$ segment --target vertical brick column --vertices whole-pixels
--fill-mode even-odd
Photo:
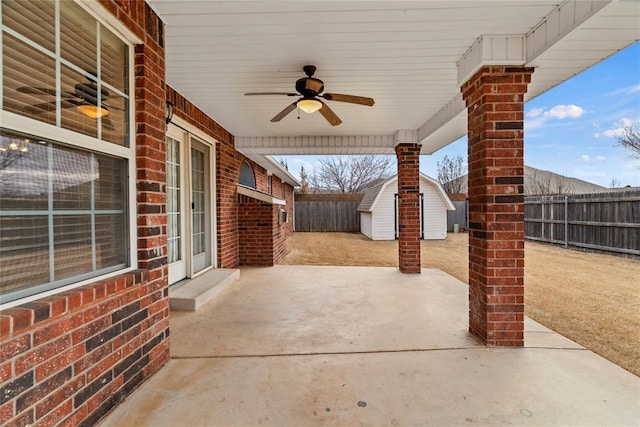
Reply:
[[[401,143],[395,147],[398,169],[398,217],[399,239],[399,268],[402,273],[421,273],[420,237],[420,187],[419,166],[420,144],[416,143]]]
[[[520,347],[524,345],[524,214],[523,177],[524,173],[523,144],[524,97],[534,69],[521,67],[484,66],[462,86],[462,92],[468,111],[468,156],[469,230],[469,331],[484,340],[487,345]]]

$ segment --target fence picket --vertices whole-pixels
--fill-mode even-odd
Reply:
[[[640,190],[601,193],[575,194],[564,196],[531,196],[525,198],[525,238],[532,240],[561,244],[586,249],[640,256]]]
[[[320,195],[296,196],[295,205],[295,231],[316,232],[360,232],[360,213],[356,210],[363,195],[324,194]]]

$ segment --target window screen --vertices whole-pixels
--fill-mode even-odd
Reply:
[[[32,293],[122,268],[128,264],[126,194],[126,160],[80,150],[26,135],[2,130],[0,134],[0,256],[0,294],[4,302]]]
[[[33,119],[123,146],[128,143],[129,78],[128,45],[120,39],[73,1],[2,0],[2,55],[3,109]]]

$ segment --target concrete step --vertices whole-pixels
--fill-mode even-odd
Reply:
[[[195,311],[203,305],[210,301],[231,285],[236,280],[240,277],[240,270],[236,269],[213,269],[193,279],[187,279],[176,284],[169,288],[170,309],[180,311]]]

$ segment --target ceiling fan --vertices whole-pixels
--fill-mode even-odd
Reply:
[[[375,102],[373,98],[350,95],[331,93],[322,93],[324,89],[324,85],[323,81],[313,77],[317,67],[311,65],[304,65],[303,70],[307,77],[298,79],[295,84],[296,92],[257,92],[245,93],[246,96],[261,95],[276,95],[299,96],[300,98],[288,106],[270,120],[273,122],[277,122],[281,120],[292,111],[297,108],[309,114],[319,110],[322,115],[332,126],[336,126],[342,123],[342,121],[327,104],[317,98],[324,98],[325,100],[343,102],[369,106],[373,106]]]
[[[98,85],[93,81],[89,79],[87,83],[77,83],[74,87],[74,93],[63,91],[59,92],[61,97],[60,104],[61,108],[75,108],[88,117],[94,119],[102,118],[102,122],[104,127],[110,130],[114,129],[110,120],[107,116],[109,113],[109,109],[118,110],[124,110],[118,107],[109,105],[105,103],[110,97],[109,91],[101,87],[101,105],[98,107]],[[47,96],[57,96],[57,89],[28,86],[22,86],[17,89],[18,92],[34,95]],[[34,114],[40,114],[56,109],[56,100],[48,102],[26,106],[24,110]]]

